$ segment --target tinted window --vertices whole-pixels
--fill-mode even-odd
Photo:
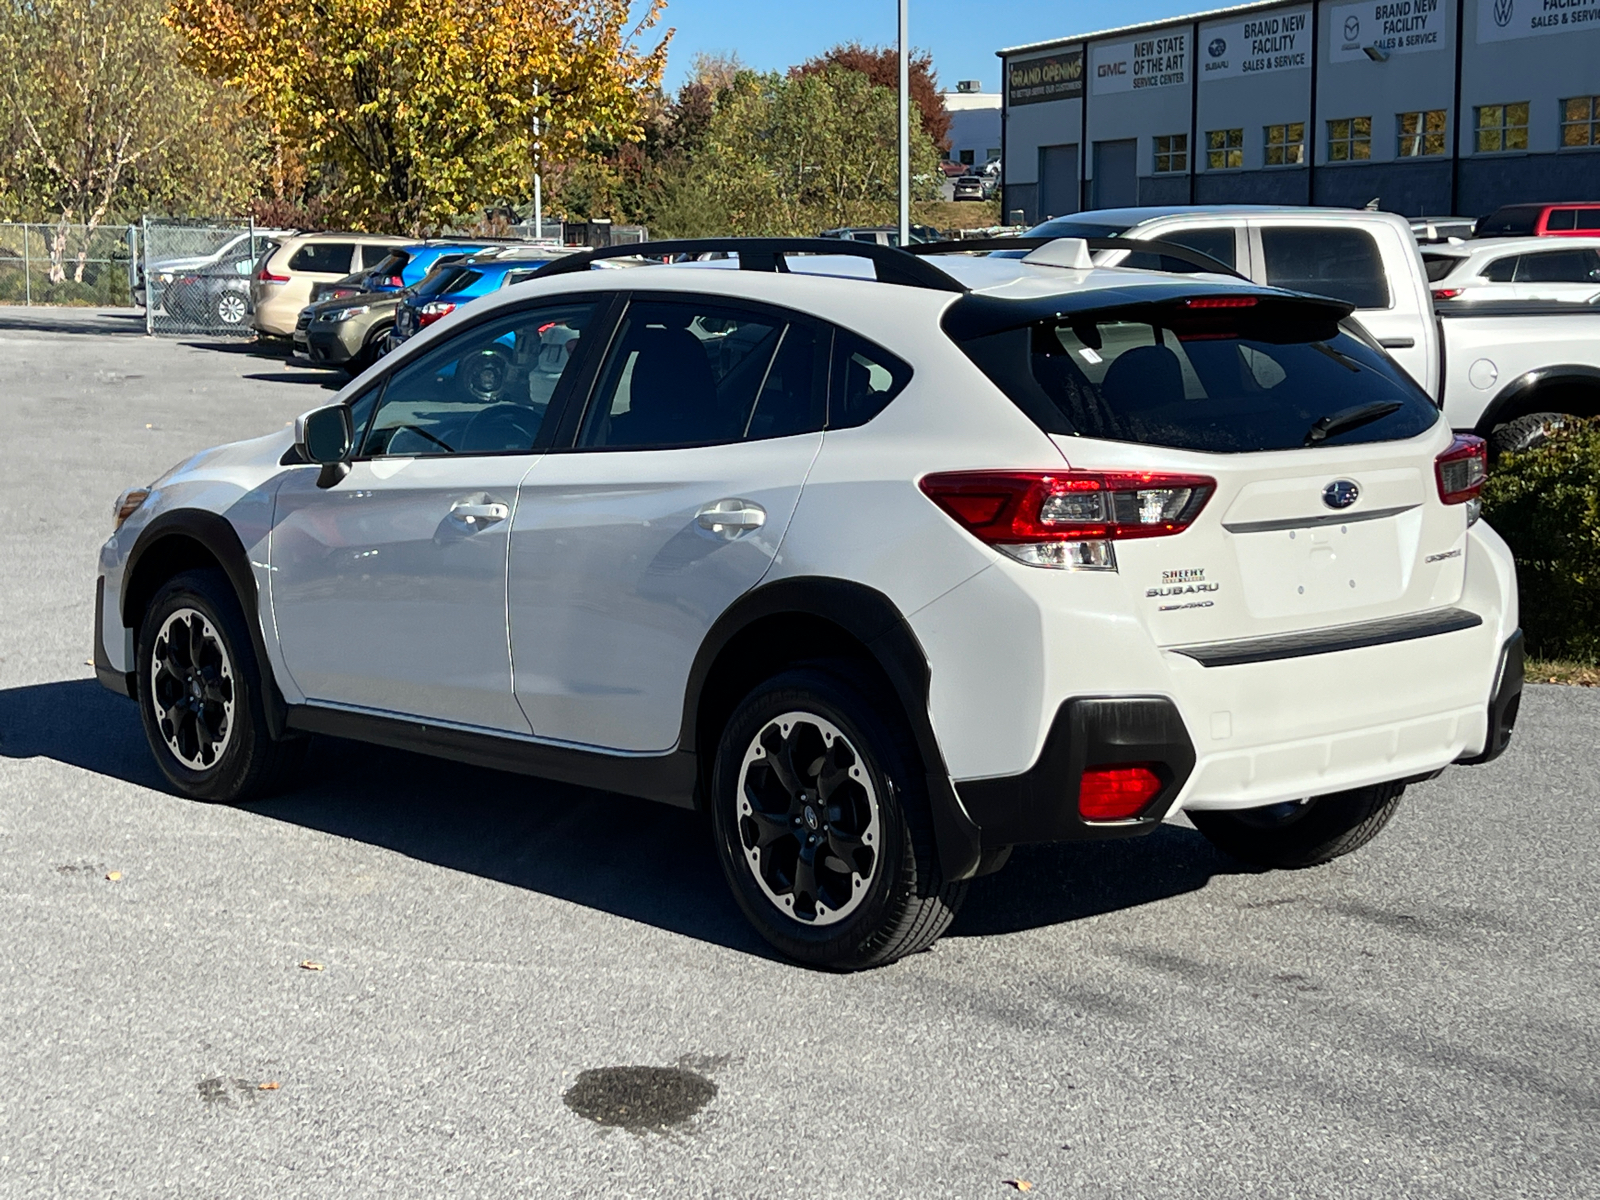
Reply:
[[[343,275],[352,271],[352,262],[355,246],[350,243],[337,243],[321,242],[303,245],[291,256],[288,266],[291,271],[311,272]]]
[[[1493,260],[1484,267],[1480,273],[1482,278],[1491,282],[1509,283],[1513,280],[1519,260],[1519,256],[1511,255]]]
[[[1211,228],[1207,229],[1180,229],[1158,235],[1161,240],[1189,248],[1216,260],[1230,268],[1237,269],[1235,232],[1230,228]]]
[[[814,342],[807,352],[808,326],[777,312],[711,302],[637,301],[631,304],[618,333],[584,424],[579,445],[598,448],[661,447],[713,444],[798,432],[819,427]]]
[[[1517,282],[1547,283],[1551,282],[1572,283],[1591,283],[1600,280],[1600,258],[1593,250],[1569,250],[1531,253],[1521,256],[1515,278]]]
[[[592,315],[593,305],[584,302],[523,310],[462,331],[430,349],[391,377],[362,448],[364,455],[418,456],[523,451],[531,449],[557,387],[575,360],[580,338]]]
[[[1379,250],[1372,236],[1362,231],[1332,227],[1290,228],[1268,226],[1261,230],[1268,285],[1344,300],[1360,309],[1389,308],[1390,298]]]
[[[371,266],[370,273],[379,276],[389,276],[398,275],[410,261],[410,256],[405,252],[396,250],[389,252]],[[368,256],[374,251],[369,247]]]
[[[1575,229],[1576,210],[1570,209],[1555,209],[1550,212],[1545,225],[1548,230],[1571,230]]]
[[[1575,225],[1576,230],[1600,230],[1600,209],[1586,209],[1577,211]]]
[[[1376,404],[1394,404],[1393,410],[1325,437],[1326,445],[1405,439],[1428,429],[1441,417],[1437,408],[1391,361],[1325,316],[1297,314],[1287,305],[1256,312],[1187,313],[1175,307],[1145,307],[1120,314],[1093,314],[973,339],[962,347],[978,366],[1047,432],[1210,452],[1246,452],[1300,448],[1319,419]]]
[[[435,267],[412,291],[415,296],[430,296],[442,294],[453,289],[454,282],[462,276],[471,272],[455,263],[446,263]]]
[[[1514,205],[1501,207],[1477,223],[1477,237],[1497,236],[1519,236],[1530,235],[1535,232],[1535,226],[1542,210],[1537,205]]]
[[[864,424],[881,412],[908,383],[912,373],[909,366],[894,356],[856,335],[838,329],[834,337],[834,361],[828,408],[828,427],[845,428]]]
[[[1453,255],[1431,255],[1424,252],[1423,259],[1427,279],[1431,282],[1437,282],[1446,278],[1463,260],[1461,256]]]

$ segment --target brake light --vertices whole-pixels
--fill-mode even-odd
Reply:
[[[1432,290],[1432,298],[1436,301],[1447,301],[1455,298],[1463,294],[1464,289],[1460,288],[1438,288]]]
[[[1255,296],[1216,296],[1191,298],[1184,301],[1184,307],[1191,309],[1238,309],[1255,307],[1258,302]]]
[[[455,309],[456,305],[449,302],[436,301],[423,305],[417,312],[417,328],[423,328],[441,319]]]
[[[1487,449],[1484,439],[1472,435],[1458,434],[1454,438],[1450,447],[1436,458],[1436,475],[1441,501],[1448,505],[1469,504],[1469,524],[1476,520],[1480,493],[1487,476]]]
[[[380,285],[392,288],[400,288],[404,286],[403,278],[395,274],[385,278]]]
[[[285,275],[278,275],[271,272],[264,263],[257,273],[255,279],[260,282],[285,283],[290,282],[290,277]]]
[[[1058,472],[955,472],[925,476],[919,486],[929,498],[979,540],[1028,565],[1069,569],[1116,570],[1113,541],[1179,534],[1192,523],[1215,490],[1215,480],[1207,477],[1154,473],[1104,473],[1066,470]]]
[[[1147,764],[1125,764],[1121,765],[1092,767],[1085,770],[1080,781],[1078,804],[1079,813],[1085,820],[1096,821],[1128,820],[1138,817],[1163,788],[1159,775]]]

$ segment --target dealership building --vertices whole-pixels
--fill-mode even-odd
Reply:
[[[1318,0],[1308,3],[1253,4],[1002,50],[1004,213],[1027,224],[1084,209],[1189,203],[1367,205],[1411,215],[1481,215],[1506,202],[1600,198],[1600,0]]]

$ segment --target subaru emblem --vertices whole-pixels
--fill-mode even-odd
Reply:
[[[1351,506],[1359,499],[1360,489],[1355,482],[1347,480],[1336,480],[1326,485],[1322,492],[1323,503],[1330,508],[1342,510]]]

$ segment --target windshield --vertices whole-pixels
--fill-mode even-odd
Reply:
[[[457,264],[451,263],[438,265],[415,287],[413,294],[417,296],[433,296],[449,291],[461,276],[473,273]]]
[[[1257,314],[1247,308],[1189,312],[1182,302],[1054,320],[970,340],[962,349],[1046,432],[1193,450],[1238,453],[1411,438],[1432,426],[1441,416],[1427,396],[1382,353],[1324,316],[1295,319],[1280,306],[1270,314]]]

